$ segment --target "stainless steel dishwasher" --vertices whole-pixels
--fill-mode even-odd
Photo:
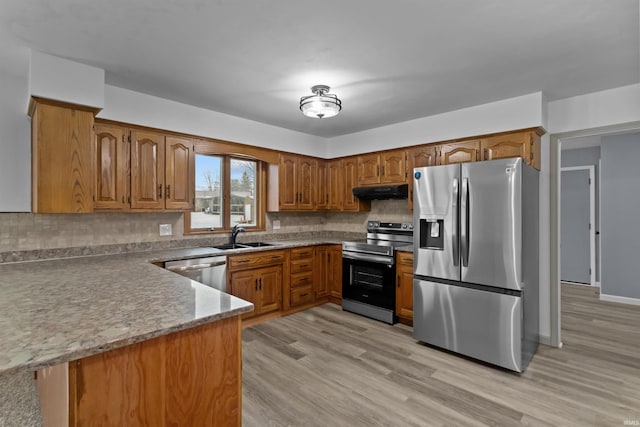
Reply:
[[[226,292],[226,256],[216,256],[214,257],[198,258],[174,261],[164,263],[166,269],[211,287]]]

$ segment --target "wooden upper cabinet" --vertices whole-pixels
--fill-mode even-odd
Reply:
[[[374,153],[370,154],[357,156],[357,185],[368,185],[380,183],[380,153]]]
[[[279,208],[282,210],[293,210],[297,209],[297,199],[298,195],[297,182],[297,174],[298,156],[286,154],[282,154],[280,157],[278,173],[278,186]]]
[[[165,209],[185,210],[192,208],[192,201],[194,196],[193,192],[195,188],[193,181],[194,171],[194,143],[189,139],[166,136],[165,159],[166,163],[165,170]]]
[[[95,162],[93,138],[94,112],[58,103],[47,104],[46,101],[34,100],[29,112],[32,117],[32,209],[34,213],[81,213],[92,212],[94,207],[94,190]]]
[[[406,150],[394,150],[357,156],[358,168],[358,173],[357,186],[381,184],[401,184],[406,182]]]
[[[95,180],[96,184],[94,209],[125,210],[129,208],[129,185],[130,181],[129,172],[129,158],[130,154],[129,137],[129,131],[122,127],[100,123],[95,123],[95,139],[96,169]]]
[[[404,150],[396,150],[390,151],[382,152],[380,156],[381,172],[380,183],[385,184],[402,184],[407,182],[407,152]]]
[[[354,196],[352,189],[357,186],[358,180],[358,159],[353,157],[343,159],[344,180],[343,183],[343,198],[342,209],[345,211],[359,211],[359,199]]]
[[[318,160],[317,163],[315,182],[315,206],[317,210],[325,210],[328,208],[329,198],[329,192],[328,187],[329,183],[328,168],[328,163],[323,160]]]
[[[306,211],[314,209],[316,200],[316,172],[317,164],[315,159],[308,157],[291,154],[281,154],[278,169],[278,190],[277,195],[272,196],[278,198],[278,210]]]
[[[313,210],[315,207],[315,189],[316,181],[315,183],[317,164],[316,160],[308,157],[299,157],[298,162],[297,187],[298,191],[298,199],[297,206],[298,210]]]
[[[527,132],[514,133],[484,138],[480,140],[480,147],[482,155],[482,160],[491,160],[516,157],[522,157],[526,163],[531,165],[537,169],[540,169],[540,138],[535,131],[525,131]]]
[[[164,209],[164,194],[165,189],[164,174],[165,138],[161,134],[143,131],[132,131],[131,156],[131,208],[136,209]]]
[[[463,141],[443,144],[439,145],[440,153],[440,164],[450,164],[472,162],[479,160],[480,140],[470,140],[466,141]]]
[[[327,163],[327,182],[328,198],[327,209],[332,210],[342,210],[344,187],[344,169],[342,160],[333,160],[328,162]]]

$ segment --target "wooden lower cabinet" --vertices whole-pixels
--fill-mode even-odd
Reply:
[[[327,275],[330,301],[341,305],[342,297],[342,249],[341,245],[330,245],[327,250],[328,252],[328,271]]]
[[[254,311],[242,315],[243,320],[261,315],[278,311],[283,307],[283,297],[282,293],[284,273],[284,264],[289,261],[284,250],[268,251],[229,256],[228,259],[227,292],[231,294],[254,304]]]
[[[289,305],[291,308],[308,304],[313,303],[315,299],[313,287],[314,285],[314,272],[315,266],[314,257],[315,253],[313,245],[308,247],[294,248],[290,250],[290,270],[289,293]]]
[[[268,267],[256,268],[248,270],[235,272],[231,274],[230,282],[231,284],[230,293],[235,296],[253,303],[255,308],[253,312],[243,314],[242,318],[248,318],[280,310],[282,299],[281,295],[282,277],[283,276],[282,265],[277,265]]]
[[[413,253],[400,251],[397,256],[396,267],[396,315],[402,323],[412,324],[413,320]]]
[[[241,426],[241,329],[239,316],[215,322],[174,333],[38,371],[37,384],[44,427],[123,426]]]
[[[315,246],[315,252],[314,259],[315,263],[314,272],[315,275],[313,288],[316,299],[321,298],[326,298],[329,294],[329,259],[328,254],[329,246],[325,245]]]

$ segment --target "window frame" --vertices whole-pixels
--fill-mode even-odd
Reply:
[[[241,154],[215,151],[196,146],[194,152],[194,156],[199,155],[216,156],[222,158],[221,179],[223,188],[222,191],[222,210],[223,214],[222,221],[222,227],[213,229],[191,228],[191,213],[195,210],[196,174],[195,166],[193,169],[192,183],[193,199],[194,208],[184,212],[184,235],[210,235],[227,233],[231,232],[231,159],[238,160],[252,161],[256,162],[255,182],[256,190],[256,225],[241,225],[247,232],[260,231],[265,231],[267,194],[266,189],[266,174],[267,168],[264,161],[254,157]]]

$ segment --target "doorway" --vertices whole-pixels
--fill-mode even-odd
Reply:
[[[595,211],[595,166],[561,167],[561,234],[560,238],[561,252],[561,281],[589,285],[595,285],[596,260],[595,237],[596,232]]]

